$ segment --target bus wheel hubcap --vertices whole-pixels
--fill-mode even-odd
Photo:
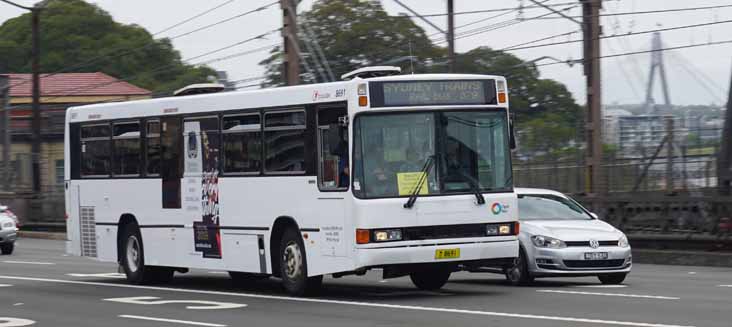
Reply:
[[[302,266],[302,256],[298,244],[294,242],[290,242],[286,247],[284,253],[284,262],[286,266],[285,270],[286,274],[289,279],[296,279],[300,275]]]
[[[127,243],[127,259],[128,267],[131,272],[136,272],[139,267],[140,251],[139,242],[136,236],[130,236]]]

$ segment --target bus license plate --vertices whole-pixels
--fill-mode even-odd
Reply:
[[[435,252],[435,259],[452,259],[459,258],[460,256],[460,251],[459,247],[454,249],[437,249]]]
[[[608,259],[608,253],[606,252],[594,252],[592,253],[585,253],[584,255],[584,259],[587,260],[604,260]]]

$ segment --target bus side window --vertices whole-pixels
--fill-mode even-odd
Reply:
[[[345,107],[318,108],[318,123],[317,133],[318,143],[318,172],[319,188],[323,190],[347,190],[350,180],[347,126],[347,112]]]
[[[141,157],[140,126],[139,122],[124,122],[113,124],[113,140],[114,146],[113,175],[118,176],[136,176],[140,174]]]
[[[109,124],[94,124],[94,125],[81,126],[81,177],[108,177],[111,172],[111,133]]]

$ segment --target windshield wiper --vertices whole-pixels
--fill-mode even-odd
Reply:
[[[477,203],[478,205],[482,205],[485,204],[485,199],[483,195],[480,191],[479,182],[474,178],[466,173],[461,169],[456,170],[458,171],[461,176],[465,178],[465,179],[471,187],[471,189],[476,197]]]
[[[434,162],[434,155],[430,155],[426,160],[420,175],[419,179],[407,202],[403,206],[404,208],[411,209],[414,205],[418,196],[419,192],[424,184],[428,178],[428,173],[432,166]]]

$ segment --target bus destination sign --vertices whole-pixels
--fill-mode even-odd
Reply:
[[[383,102],[380,106],[400,106],[423,105],[456,105],[489,104],[493,98],[493,94],[486,96],[487,90],[493,89],[493,83],[490,83],[490,89],[483,80],[457,80],[451,81],[419,81],[387,82],[379,83],[381,89],[376,92],[383,96]]]

